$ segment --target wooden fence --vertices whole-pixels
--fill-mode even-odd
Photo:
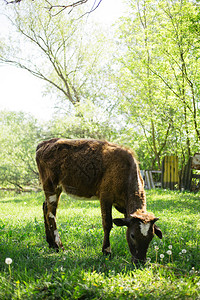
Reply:
[[[148,189],[152,189],[156,187],[168,188],[172,190],[177,189],[178,187],[179,180],[178,171],[178,157],[176,156],[166,156],[163,160],[162,167],[162,171],[156,171],[152,170],[148,171],[147,170],[143,171],[141,171],[141,173],[145,181],[145,188]]]
[[[155,174],[160,174],[161,176],[162,171],[157,171],[149,170],[151,171],[144,170],[146,171],[141,171],[141,173],[144,179],[145,184],[145,188],[148,189],[153,189],[157,187],[161,187],[161,180],[160,180],[153,178],[154,173]]]
[[[172,190],[177,189],[178,187],[179,180],[178,169],[178,157],[176,156],[165,156],[162,163],[162,176],[161,180],[162,188],[168,188]]]
[[[156,187],[161,187],[165,189],[166,188],[173,190],[180,188],[180,190],[191,190],[195,191],[200,189],[200,171],[198,174],[193,172],[195,170],[200,170],[200,153],[196,153],[193,157],[190,157],[187,163],[184,167],[179,173],[178,168],[178,157],[174,155],[170,156],[165,156],[162,163],[162,171],[152,171],[154,170],[146,171],[141,171],[143,177],[145,181],[145,189],[152,189]],[[157,180],[161,174],[161,179]]]
[[[194,174],[193,170],[200,170],[200,153],[195,153],[195,154],[192,158],[191,156],[181,172],[180,177],[180,189],[183,190],[189,190],[189,191],[197,189],[197,191],[200,187],[200,174]],[[196,186],[194,183],[192,187],[192,180],[195,179],[196,181]]]

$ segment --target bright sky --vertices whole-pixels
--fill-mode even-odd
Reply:
[[[24,70],[9,66],[4,66],[0,65],[0,110],[6,109],[11,110],[28,112],[32,114],[36,117],[41,120],[47,120],[51,119],[55,102],[50,96],[42,96],[43,86],[43,81],[35,77],[26,71]],[[123,0],[103,0],[97,10],[92,13],[92,17],[96,20],[100,22],[109,24],[116,20],[118,17],[122,15]],[[3,31],[6,29],[5,19],[0,16],[0,23],[1,25],[0,30]]]

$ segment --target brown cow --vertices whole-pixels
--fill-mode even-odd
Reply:
[[[95,196],[100,200],[104,238],[102,250],[104,254],[111,254],[111,250],[109,237],[113,221],[116,226],[127,226],[127,240],[132,257],[133,263],[146,261],[146,254],[149,244],[153,237],[154,233],[160,238],[162,238],[162,231],[154,224],[158,219],[153,214],[146,211],[146,200],[143,181],[136,159],[131,151],[117,145],[104,141],[81,139],[73,140],[56,138],[40,143],[37,148],[36,159],[41,180],[45,196],[45,201],[43,205],[46,239],[50,247],[58,249],[63,247],[62,243],[59,236],[56,224],[56,211],[61,191],[78,196],[88,198]],[[112,220],[112,205],[120,212],[124,214],[125,218],[116,219]]]

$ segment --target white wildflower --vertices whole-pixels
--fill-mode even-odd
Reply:
[[[160,258],[163,259],[164,258],[164,254],[160,254]]]
[[[186,249],[182,249],[181,253],[182,252],[184,254],[188,251]]]
[[[166,253],[169,255],[172,255],[172,251],[170,250],[169,249]]]
[[[148,264],[149,263],[151,262],[151,258],[149,256],[147,259]]]
[[[195,274],[195,271],[193,267],[189,272],[190,276],[191,275]]]
[[[167,247],[171,250],[172,249],[172,245],[170,245]]]
[[[12,259],[10,258],[6,258],[5,261],[6,264],[10,265],[12,263]]]

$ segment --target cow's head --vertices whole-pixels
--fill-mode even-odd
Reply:
[[[113,219],[114,224],[118,226],[127,226],[127,232],[126,236],[130,251],[132,255],[132,259],[133,263],[137,264],[138,262],[143,263],[146,261],[146,255],[148,248],[149,244],[151,241],[155,233],[161,240],[162,236],[162,233],[160,229],[155,225],[155,223],[158,219],[151,213],[143,212],[141,210],[137,210],[135,213],[130,215],[130,217],[126,218],[121,218]]]

